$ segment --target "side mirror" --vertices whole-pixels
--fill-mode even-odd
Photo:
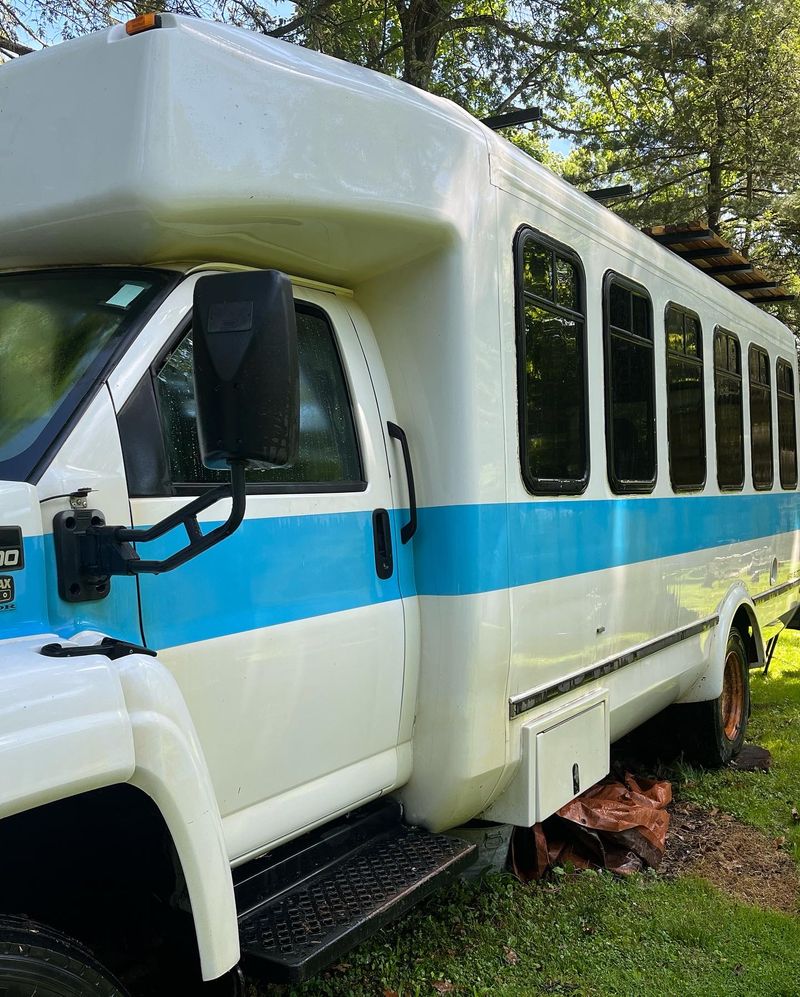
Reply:
[[[211,469],[226,469],[233,463],[244,462],[254,467],[274,467],[292,463],[297,457],[299,442],[299,375],[295,313],[290,280],[277,270],[217,274],[201,278],[195,284],[193,317],[194,373],[199,443],[203,463]]]

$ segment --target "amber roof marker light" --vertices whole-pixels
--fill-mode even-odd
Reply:
[[[133,35],[162,26],[161,21],[161,15],[157,13],[146,13],[130,20],[125,23],[125,30],[128,35]]]

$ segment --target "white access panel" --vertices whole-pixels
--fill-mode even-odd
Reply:
[[[536,806],[537,820],[543,820],[608,774],[610,761],[605,703],[600,703],[578,715],[536,735]]]
[[[599,689],[550,710],[522,724],[519,729],[520,745],[520,761],[516,772],[508,786],[481,816],[490,820],[527,827],[545,819],[570,800],[603,778],[609,772],[610,752],[608,694],[607,689]],[[573,774],[573,766],[577,766],[578,787],[576,792]]]

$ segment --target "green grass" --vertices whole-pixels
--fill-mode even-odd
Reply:
[[[456,994],[483,995],[573,994],[578,995],[701,995],[705,997],[750,994],[760,997],[796,996],[800,990],[800,923],[797,919],[729,902],[703,881],[690,879],[667,882],[647,874],[619,881],[607,873],[560,877],[554,885],[524,887],[507,877],[493,877],[478,887],[457,886],[447,897],[433,902],[347,957],[342,968],[291,992],[298,995],[382,995],[386,990],[408,995],[435,995],[435,983],[451,983]]]
[[[262,994],[289,993],[298,997],[376,997],[396,993],[406,997],[444,993],[509,997],[544,994],[703,997],[752,995],[756,997],[796,997],[800,992],[800,919],[732,902],[702,880],[686,878],[668,882],[651,873],[620,880],[604,873],[558,874],[551,883],[522,886],[508,876],[494,876],[476,886],[460,884],[382,932],[345,958],[341,965],[301,988],[257,991]],[[783,635],[768,677],[752,674],[753,711],[749,739],[770,749],[775,762],[772,773],[706,772],[678,766],[676,795],[728,812],[774,836],[784,835],[800,860],[800,827],[791,820],[792,805],[800,809],[800,635]]]

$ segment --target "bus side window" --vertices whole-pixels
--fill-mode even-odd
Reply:
[[[527,489],[534,494],[563,493],[582,493],[588,483],[589,469],[586,371],[585,364],[585,299],[583,270],[579,259],[573,251],[525,227],[518,233],[516,247],[518,393],[521,473]]]
[[[714,337],[714,363],[715,417],[718,487],[723,491],[741,490],[744,482],[743,394],[741,350],[738,338],[732,333],[717,327]]]
[[[749,350],[749,383],[752,472],[754,488],[758,490],[768,490],[772,488],[774,475],[772,445],[771,400],[770,365],[767,352],[751,343]]]
[[[798,481],[794,383],[792,364],[779,357],[776,366],[776,380],[777,400],[779,467],[781,487],[787,490],[795,489]]]
[[[674,491],[698,490],[704,487],[706,476],[706,463],[702,331],[699,318],[694,314],[670,303],[665,312],[668,436],[670,476]]]
[[[608,273],[604,285],[605,362],[606,372],[606,425],[608,476],[611,487],[616,493],[652,491],[656,478],[656,457],[653,323],[651,301],[645,288],[614,273]]]

